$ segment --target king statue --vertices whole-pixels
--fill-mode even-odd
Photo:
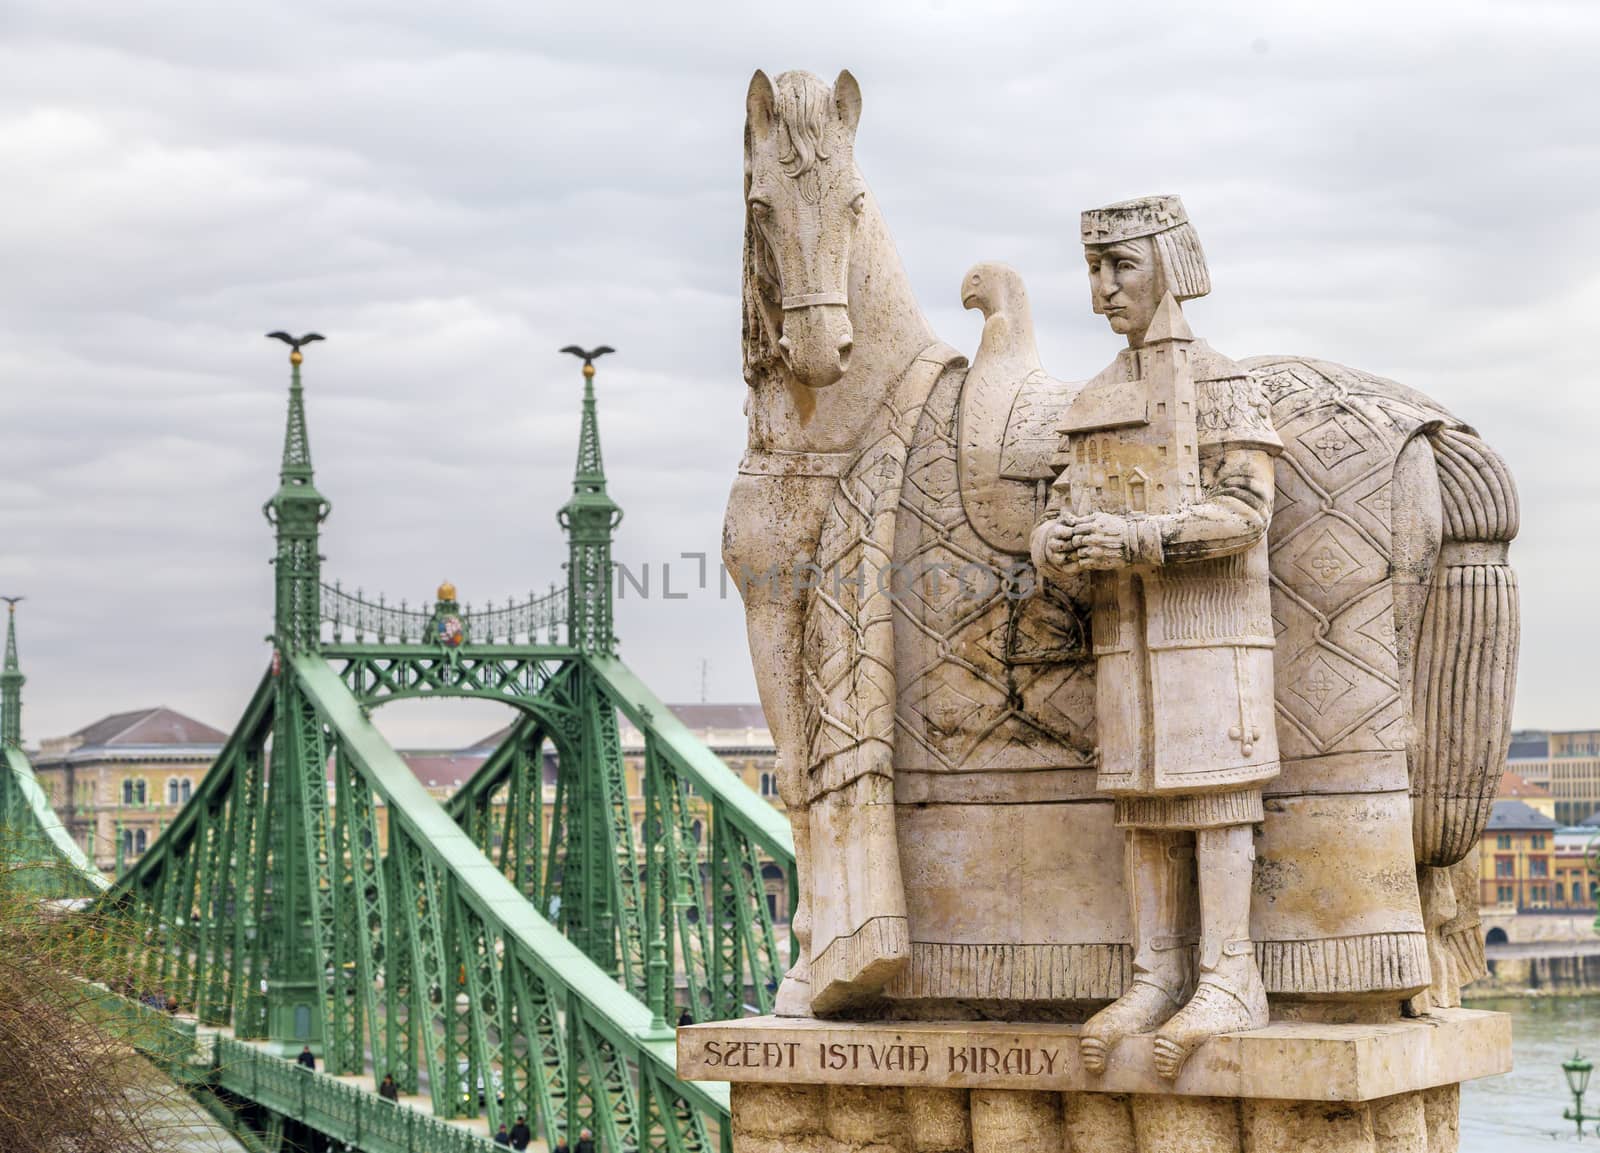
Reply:
[[[1154,1048],[1157,1073],[1174,1079],[1193,1048],[1213,1035],[1266,1025],[1268,1004],[1250,933],[1254,832],[1263,820],[1262,784],[1278,775],[1267,532],[1273,509],[1274,457],[1282,450],[1261,385],[1249,372],[1191,335],[1180,303],[1209,293],[1209,280],[1201,246],[1178,197],[1161,195],[1083,212],[1082,229],[1093,307],[1129,345],[1077,394],[1066,411],[1049,516],[1032,533],[1032,557],[1043,578],[1064,583],[1080,570],[1090,572],[1092,645],[1096,664],[1097,788],[1115,802],[1115,823],[1124,831],[1134,953],[1130,987],[1087,1022],[1079,1039],[1084,1068],[1099,1073],[1122,1037],[1158,1029]]]

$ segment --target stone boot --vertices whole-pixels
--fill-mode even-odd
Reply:
[[[1201,918],[1200,975],[1193,998],[1158,1031],[1153,1049],[1157,1074],[1169,1080],[1176,1078],[1193,1050],[1212,1036],[1262,1027],[1268,1022],[1268,1003],[1248,930],[1254,854],[1252,826],[1240,825],[1196,832]]]
[[[1132,983],[1120,998],[1091,1018],[1083,1027],[1079,1040],[1081,1064],[1091,1074],[1103,1073],[1112,1050],[1126,1036],[1149,1031],[1171,1017],[1182,1006],[1189,976],[1186,905],[1193,890],[1193,855],[1186,833],[1133,828],[1127,831],[1128,883],[1132,899],[1136,950]]]

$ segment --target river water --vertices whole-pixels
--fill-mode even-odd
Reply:
[[[1532,999],[1509,998],[1469,1002],[1468,1007],[1506,1012],[1512,1015],[1514,1070],[1509,1075],[1467,1083],[1462,1091],[1461,1153],[1513,1153],[1551,1149],[1555,1144],[1574,1145],[1574,1126],[1560,1115],[1572,1102],[1559,1064],[1579,1049],[1600,1067],[1600,997],[1549,997]],[[1595,1076],[1585,1100],[1585,1112],[1600,1113],[1600,1076]],[[1594,1125],[1587,1125],[1584,1144],[1600,1153],[1600,1139],[1594,1135]]]

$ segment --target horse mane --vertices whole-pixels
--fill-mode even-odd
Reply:
[[[786,176],[799,182],[802,197],[811,204],[820,200],[821,186],[817,163],[831,158],[826,133],[832,102],[832,88],[817,77],[804,71],[789,71],[779,74],[774,82],[779,138],[779,162]],[[778,306],[782,293],[772,270],[776,265],[747,208],[744,232],[742,283],[742,336],[744,379],[753,387],[781,369],[782,362],[765,309]],[[747,199],[750,184],[749,157],[753,148],[748,121],[744,141],[745,154],[744,193]]]

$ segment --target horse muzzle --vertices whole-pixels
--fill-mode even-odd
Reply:
[[[814,294],[814,297],[828,296],[825,302],[806,297],[784,299],[783,333],[778,343],[785,365],[800,382],[810,387],[825,387],[838,381],[848,369],[853,345],[853,331],[844,301],[832,299],[833,294]]]

